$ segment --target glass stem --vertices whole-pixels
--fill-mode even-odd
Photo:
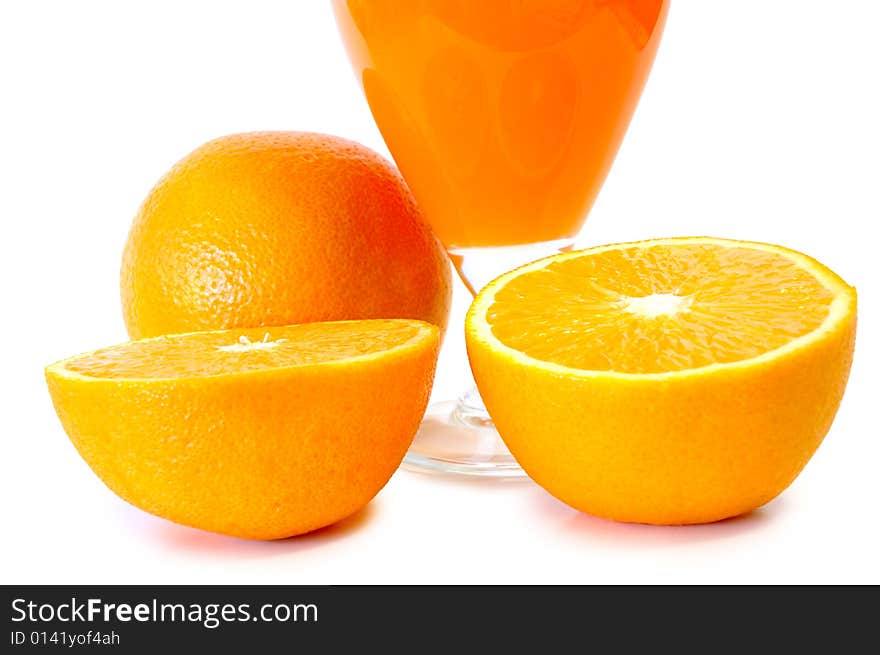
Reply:
[[[448,250],[449,255],[462,280],[473,295],[498,276],[520,266],[546,256],[570,250],[573,244],[573,239],[562,239],[552,241],[510,246],[461,248],[453,247]]]

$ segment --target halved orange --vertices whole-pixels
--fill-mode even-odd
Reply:
[[[46,368],[46,378],[56,411],[73,444],[97,475],[119,496],[144,510],[179,523],[238,537],[270,539],[292,536],[334,523],[363,507],[382,488],[399,465],[417,429],[429,397],[438,349],[438,328],[420,321],[398,319],[337,322],[182,334],[130,342],[63,360]]]
[[[552,256],[507,273],[483,288],[468,312],[466,334],[470,362],[485,404],[507,446],[529,475],[552,494],[582,511],[621,521],[666,524],[710,522],[747,512],[773,499],[795,479],[827,433],[843,394],[853,355],[856,324],[856,292],[839,277],[811,257],[774,245],[696,237],[618,244]]]

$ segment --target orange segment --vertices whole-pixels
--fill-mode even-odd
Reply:
[[[681,238],[614,245],[552,256],[501,276],[481,291],[468,312],[466,331],[469,358],[480,392],[502,438],[527,473],[550,493],[582,511],[616,520],[660,524],[698,523],[718,520],[753,510],[779,495],[798,476],[827,433],[842,398],[853,356],[856,322],[856,293],[840,277],[808,256],[778,246],[710,238]]]
[[[75,448],[107,486],[125,500],[149,512],[182,524],[244,538],[271,539],[296,535],[334,523],[359,510],[383,487],[403,458],[424,413],[432,383],[439,341],[438,327],[415,320],[381,319],[183,334],[126,343],[64,360],[46,368],[46,377],[55,409]]]
[[[304,324],[284,327],[244,329],[165,336],[104,348],[62,363],[65,370],[96,378],[180,378],[238,374],[290,367],[336,362],[344,364],[356,358],[380,354],[424,339],[426,330],[421,322],[379,319],[375,320]]]
[[[680,245],[661,242],[572,254],[515,276],[497,292],[485,315],[495,337],[504,344],[537,359],[579,369],[642,373],[666,372],[748,359],[775,349],[818,328],[828,316],[834,293],[789,255],[774,250],[730,245],[719,249],[717,244],[695,241]]]

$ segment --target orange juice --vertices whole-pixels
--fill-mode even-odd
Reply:
[[[607,174],[631,118],[652,64],[670,0],[333,0],[344,41],[378,127],[405,178],[438,236],[449,249],[511,245],[550,241],[574,236],[579,230]]]

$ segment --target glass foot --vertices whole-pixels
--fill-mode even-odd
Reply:
[[[461,396],[458,400],[432,404],[428,409],[417,434],[403,462],[403,467],[412,471],[517,480],[525,479],[526,475],[507,449],[494,427],[475,388]]]
[[[411,447],[403,461],[403,467],[415,471],[509,480],[522,480],[528,477],[512,456],[495,429],[476,388],[472,388],[457,400],[432,404],[428,409]],[[519,245],[491,247],[451,248],[448,253],[462,280],[472,294],[476,294],[482,287],[501,274],[523,264],[551,254],[571,250],[573,238],[564,239]]]

